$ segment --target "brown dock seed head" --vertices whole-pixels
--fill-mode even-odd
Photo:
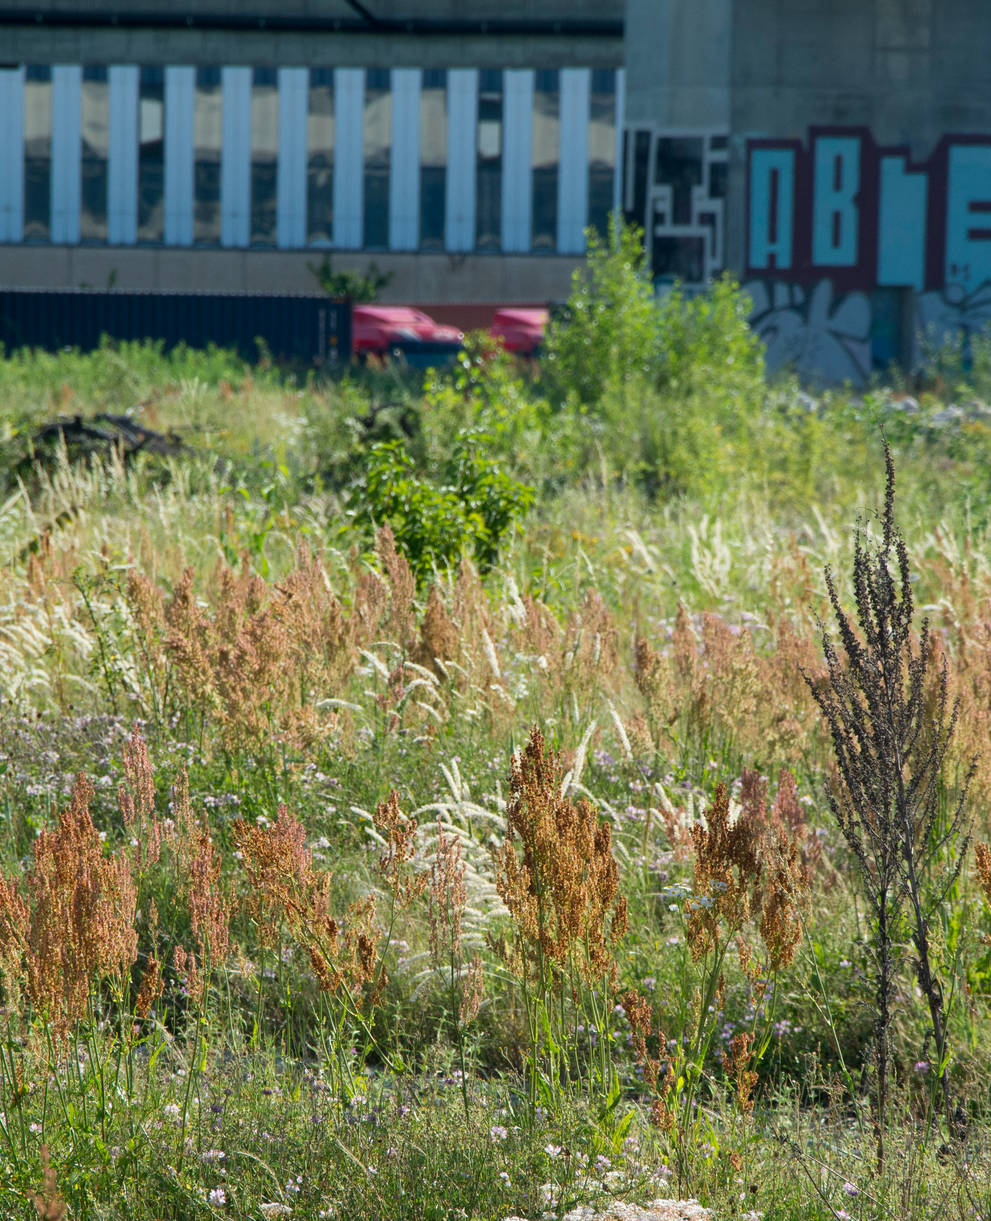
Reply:
[[[3,982],[5,1003],[9,1009],[16,1009],[19,1002],[25,952],[27,948],[30,932],[31,915],[29,907],[14,881],[0,876],[0,978]]]
[[[274,823],[265,828],[238,818],[233,825],[235,842],[252,886],[245,906],[254,915],[263,944],[274,945],[284,922],[301,949],[307,954],[320,988],[334,994],[344,985],[357,1000],[374,979],[377,985],[368,995],[373,1004],[386,982],[385,971],[377,971],[378,961],[374,900],[370,897],[351,903],[342,926],[329,913],[330,873],[314,872],[311,852],[305,847],[305,829],[283,804]]]
[[[753,1112],[754,1104],[753,1093],[759,1076],[750,1066],[754,1038],[751,1032],[735,1034],[730,1040],[729,1045],[723,1054],[724,1068],[734,1082],[736,1102],[741,1114],[748,1116]]]
[[[143,975],[135,1003],[135,1013],[142,1018],[146,1018],[155,1002],[163,993],[163,983],[160,965],[156,957],[151,956]]]
[[[374,825],[386,841],[386,847],[378,862],[378,871],[401,906],[407,906],[422,895],[428,884],[426,873],[414,874],[409,867],[415,855],[415,840],[418,827],[417,819],[406,816],[400,809],[398,792],[392,791],[386,801],[377,805],[373,818]]]
[[[696,855],[695,861],[693,895],[687,902],[687,938],[694,960],[698,961],[713,949],[719,941],[721,923],[731,932],[737,931],[748,919],[750,912],[750,889],[761,873],[760,829],[754,816],[744,811],[734,824],[730,823],[729,796],[725,785],[720,783],[706,812],[706,826],[696,823],[691,832]]]
[[[67,1205],[59,1194],[57,1187],[56,1173],[50,1162],[50,1151],[47,1143],[41,1146],[42,1189],[33,1195],[33,1202],[40,1221],[62,1221],[66,1216]]]
[[[991,907],[991,845],[985,842],[979,842],[975,848],[976,863],[978,878],[986,903]]]
[[[431,867],[429,897],[429,951],[433,965],[438,968],[449,952],[453,956],[460,954],[463,912],[467,901],[467,894],[464,882],[466,868],[462,858],[461,844],[456,836],[446,836],[441,823],[438,819],[438,835],[434,860]]]
[[[706,815],[706,825],[696,824],[691,832],[696,854],[693,896],[686,901],[688,943],[696,962],[719,945],[722,936],[736,937],[749,919],[757,923],[766,949],[768,967],[773,973],[791,962],[801,934],[799,907],[809,889],[809,872],[802,860],[800,846],[782,821],[766,812],[765,786],[756,773],[744,772],[741,813],[734,823],[729,822],[729,797],[725,785],[718,786]]]
[[[154,778],[146,744],[136,724],[130,736],[124,743],[123,752],[124,773],[126,784],[120,787],[118,795],[119,805],[125,826],[129,829],[143,824],[153,812],[155,803]]]
[[[421,626],[419,639],[411,654],[412,660],[419,665],[429,668],[440,677],[446,677],[442,662],[456,658],[459,647],[459,631],[448,614],[437,585],[433,584],[430,588]]]
[[[190,862],[186,883],[192,930],[197,939],[201,961],[217,967],[226,961],[229,950],[230,899],[221,881],[221,858],[207,829],[199,826],[196,833],[194,853]]]
[[[93,789],[84,776],[78,776],[68,808],[60,816],[56,830],[41,832],[34,845],[32,865],[25,879],[32,913],[26,958],[28,991],[34,1005],[52,1024],[57,1037],[65,1037],[72,1025],[84,1016],[91,988],[110,976],[125,981],[137,954],[137,936],[134,926],[136,895],[128,862],[119,856],[106,857],[88,811]]]
[[[615,977],[616,969],[612,948],[626,931],[626,908],[618,893],[618,867],[611,851],[611,829],[586,800],[575,803],[561,794],[562,772],[559,754],[545,749],[543,737],[535,725],[525,750],[513,759],[507,813],[507,839],[498,858],[497,889],[515,919],[520,936],[543,955],[544,959],[560,968],[574,955],[583,978],[597,980],[608,974]]]
[[[281,922],[285,921],[295,935],[304,925],[325,922],[328,915],[329,874],[317,874],[313,868],[312,855],[305,845],[305,829],[284,804],[280,805],[275,823],[263,827],[238,818],[233,825],[234,841],[239,851],[251,886],[246,905],[256,920],[264,942],[271,945],[276,940]]]
[[[462,1026],[466,1026],[472,1022],[479,1012],[484,994],[484,976],[482,962],[480,956],[476,954],[469,965],[461,981],[461,1001],[459,1006],[458,1019]]]

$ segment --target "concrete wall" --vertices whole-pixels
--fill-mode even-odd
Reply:
[[[261,251],[116,247],[0,245],[0,288],[79,288],[157,291],[271,292],[312,294],[319,288],[308,264],[320,262],[320,252]],[[380,297],[384,303],[490,301],[505,304],[526,304],[561,300],[569,294],[572,273],[582,260],[568,256],[408,254],[334,254],[333,269],[365,272],[372,261],[395,277]]]
[[[249,9],[242,0],[184,0],[180,6],[170,6],[163,0],[137,0],[112,6],[98,0],[0,0],[0,59],[12,63],[271,64],[286,66],[535,67],[618,67],[622,64],[623,42],[618,28],[623,16],[623,0],[367,0],[363,6],[383,21],[414,22],[414,32],[365,32],[358,12],[343,0],[254,0]],[[491,22],[490,32],[430,32],[421,22]],[[249,18],[272,18],[284,28],[235,30],[220,28],[225,20]],[[340,21],[340,33],[285,29],[296,20]],[[165,12],[172,18],[191,16],[191,28],[148,28],[148,17]],[[118,12],[119,24],[91,27],[72,23],[72,16]],[[500,22],[543,23],[545,33],[500,32]],[[137,14],[146,24],[127,25],[127,14]],[[33,18],[41,12],[47,20],[39,25]],[[59,13],[69,22],[58,24]],[[16,23],[22,12],[25,24]]]
[[[991,58],[991,4],[982,0],[737,0],[732,11],[730,129],[732,133],[726,243],[729,266],[738,267],[742,264],[745,186],[745,141],[753,137],[805,140],[810,126],[863,126],[879,145],[906,145],[915,160],[924,160],[946,134],[991,134],[991,93],[986,82]]]
[[[987,88],[987,67],[991,51],[991,6],[981,0],[748,0],[734,5],[732,25],[732,125],[735,133],[801,136],[811,124],[864,124],[881,144],[907,143],[916,156],[924,156],[946,131],[987,131],[991,122],[991,95]]]
[[[730,46],[733,0],[627,0],[625,47],[625,60],[627,72],[626,117],[627,125],[650,124],[673,128],[727,128],[729,119]]]

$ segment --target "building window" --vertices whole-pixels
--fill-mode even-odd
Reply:
[[[193,239],[195,244],[216,245],[220,242],[221,228],[220,192],[223,106],[220,69],[215,67],[199,67],[196,72],[194,103],[194,224]]]
[[[330,245],[333,240],[333,191],[335,118],[334,113],[334,69],[312,69],[309,78],[307,128],[307,243],[315,245]]]
[[[448,116],[447,111],[447,74],[445,70],[426,70],[423,74],[420,99],[420,247],[424,250],[444,250]]]
[[[107,69],[103,66],[84,66],[83,71],[81,99],[81,142],[82,172],[80,237],[82,241],[103,242],[107,241],[107,193],[109,138],[109,102]]]
[[[560,143],[560,83],[559,72],[555,70],[540,70],[535,73],[532,145],[532,247],[534,251],[553,252],[557,247],[557,222]]]
[[[614,205],[614,187],[616,171],[617,138],[616,131],[616,71],[611,69],[592,71],[590,99],[588,223],[604,236],[607,232],[609,215]]]
[[[164,71],[159,66],[143,66],[140,71],[139,87],[138,142],[138,216],[137,239],[139,243],[157,243],[162,241],[164,232]]]
[[[258,67],[254,68],[251,104],[251,220],[250,245],[275,245],[277,214],[277,178],[279,123],[279,101],[277,72],[275,68]]]
[[[501,216],[503,113],[503,83],[501,70],[482,70],[479,74],[476,189],[476,248],[480,250],[499,250],[501,246]]]
[[[47,65],[28,65],[24,93],[24,216],[23,235],[25,240],[46,241],[50,239],[51,226],[51,151],[52,105],[51,70]]]
[[[389,70],[369,69],[366,73],[364,104],[363,145],[364,169],[364,212],[363,245],[368,248],[383,249],[388,246],[389,232],[389,200],[391,145],[391,75]]]

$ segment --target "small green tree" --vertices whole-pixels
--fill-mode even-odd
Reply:
[[[581,404],[598,404],[607,386],[651,378],[656,366],[659,318],[650,278],[645,265],[641,229],[625,225],[617,212],[611,215],[605,242],[593,228],[586,231],[587,257],[585,266],[575,271],[565,314],[551,323],[547,334],[545,366],[549,380],[562,400],[575,395]]]
[[[355,303],[365,303],[377,300],[379,293],[393,280],[393,272],[382,272],[375,262],[371,262],[364,274],[354,271],[334,271],[330,254],[325,253],[320,264],[308,263],[308,267],[324,291],[335,300],[343,300]]]

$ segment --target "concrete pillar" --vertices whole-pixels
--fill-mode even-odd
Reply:
[[[169,66],[164,71],[164,241],[166,245],[192,246],[193,242],[194,190],[194,115],[195,70],[192,66]]]
[[[250,240],[251,188],[251,104],[252,68],[239,66],[222,68],[222,94],[223,100],[221,170],[221,246],[248,247]]]
[[[584,229],[587,223],[588,203],[588,140],[591,74],[588,68],[567,68],[560,72],[560,162],[558,180],[558,253],[582,253],[585,248]]]
[[[363,234],[363,183],[364,69],[354,68],[336,69],[334,78],[335,138],[333,188],[334,198],[334,245],[342,249],[357,249],[361,247]]]
[[[81,132],[80,127],[82,70],[79,65],[57,65],[52,68],[52,129],[51,152],[52,159],[50,185],[51,195],[51,241],[55,243],[78,244],[80,235],[81,187]]]
[[[419,243],[419,205],[420,195],[419,180],[420,158],[420,98],[422,74],[420,69],[398,68],[392,70],[392,126],[391,171],[389,205],[389,248],[393,250],[415,250]]]
[[[533,116],[535,73],[532,69],[504,71],[503,121],[502,236],[503,252],[526,252],[530,250],[532,238],[532,168]]]
[[[0,69],[0,243],[21,242],[23,235],[24,145],[24,68],[18,67],[11,69]]]
[[[462,252],[473,250],[475,242],[478,103],[478,69],[453,69],[448,72],[448,158],[446,180],[446,222],[445,245],[449,251]]]
[[[277,245],[281,248],[301,248],[306,244],[307,170],[307,129],[309,70],[305,68],[280,68],[278,72],[279,98],[279,142],[277,184]]]
[[[108,188],[108,243],[113,244],[132,244],[136,242],[137,220],[139,67],[132,65],[110,67],[108,73],[109,111]]]

